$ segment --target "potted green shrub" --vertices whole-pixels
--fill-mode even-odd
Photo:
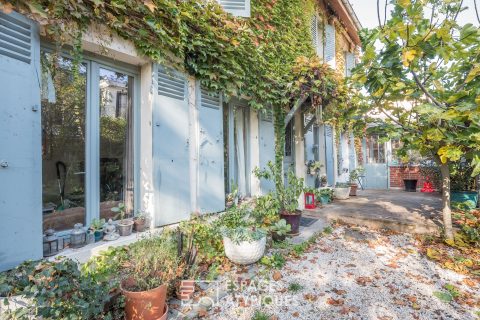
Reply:
[[[302,213],[302,211],[298,210],[299,204],[299,198],[304,189],[304,180],[296,177],[293,171],[289,171],[287,177],[287,183],[276,184],[275,196],[280,210],[280,217],[286,220],[291,226],[291,231],[287,234],[294,236],[299,234],[300,221]],[[278,178],[283,176],[281,168],[277,168],[271,161],[268,164],[268,169],[260,170],[257,167],[254,171],[257,177],[272,180],[278,180]]]
[[[337,199],[341,200],[345,200],[349,198],[350,192],[351,186],[350,188],[350,183],[336,183],[334,190],[334,198]]]
[[[327,204],[332,201],[334,192],[332,188],[325,187],[323,188],[317,189],[315,196],[317,197],[322,204]]]
[[[272,239],[277,242],[284,241],[286,237],[287,233],[291,231],[291,225],[287,224],[286,220],[282,219],[278,220],[274,225],[272,225],[270,229],[272,234]]]
[[[266,243],[266,233],[263,229],[252,227],[239,226],[241,227],[229,228],[224,227],[220,230],[223,237],[223,241],[225,254],[232,262],[239,264],[246,265],[254,263],[261,259],[264,254]]]
[[[134,223],[133,219],[128,218],[124,218],[126,217],[126,208],[124,203],[119,203],[117,207],[115,207],[111,208],[111,211],[117,213],[117,214],[116,218],[120,217],[120,219],[117,224],[117,226],[118,232],[120,236],[127,236],[131,234],[132,232],[133,227]]]
[[[95,242],[101,241],[102,240],[104,235],[104,231],[105,223],[106,223],[105,219],[98,219],[96,218],[91,221],[91,223],[89,229],[93,231],[94,233]]]
[[[357,182],[359,178],[364,172],[364,171],[363,167],[358,167],[350,172],[349,179],[350,187],[350,191],[349,195],[352,196],[356,196],[357,194],[358,185]]]
[[[181,271],[181,260],[177,253],[177,244],[173,236],[165,234],[144,239],[129,247],[128,258],[122,266],[121,274],[123,279],[120,288],[122,293],[125,297],[125,316],[126,320],[137,319],[152,320],[165,319],[168,311],[166,300],[169,289],[172,289]]]

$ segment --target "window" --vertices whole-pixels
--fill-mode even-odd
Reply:
[[[355,66],[356,62],[354,53],[349,52],[345,52],[344,54],[345,62],[345,76],[347,77],[351,76],[351,71]]]
[[[125,203],[128,213],[133,212],[133,100],[134,76],[105,67],[94,61],[85,60],[78,66],[79,72],[74,72],[75,65],[71,59],[42,49],[41,57],[42,75],[42,160],[43,230],[52,228],[56,231],[72,229],[75,223],[89,224],[93,218],[116,218],[111,208],[121,202]],[[91,94],[93,99],[88,98]]]
[[[384,163],[386,162],[385,155],[385,144],[378,135],[371,135],[373,136],[368,136],[366,139],[366,163],[369,164]]]
[[[250,17],[250,0],[218,0],[219,4],[222,6],[225,11],[230,13],[236,16],[246,17]]]
[[[312,17],[311,24],[311,28],[312,42],[313,46],[316,51],[318,57],[324,59],[324,52],[323,25],[317,15],[313,15]]]
[[[99,174],[100,180],[100,217],[105,219],[112,218],[116,218],[111,208],[118,205],[121,202],[125,203],[127,213],[133,211],[133,134],[132,126],[133,121],[132,95],[133,81],[133,77],[104,68],[99,68],[100,101],[100,170]]]
[[[41,58],[42,72],[42,166],[43,225],[44,229],[52,228],[58,231],[72,228],[75,223],[85,224],[86,219],[85,202],[85,159],[86,137],[86,104],[87,82],[87,68],[86,64],[81,64],[77,75],[73,72],[74,65],[71,59],[56,56],[49,53],[42,52]]]
[[[335,68],[336,64],[335,57],[335,48],[336,44],[335,39],[335,26],[333,25],[326,25],[325,28],[325,49],[324,47],[325,53],[325,62],[329,64],[332,68]]]

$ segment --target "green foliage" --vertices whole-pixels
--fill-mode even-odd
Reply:
[[[328,226],[324,228],[322,232],[325,234],[329,235],[333,233],[333,228],[330,226]]]
[[[291,225],[287,223],[285,219],[280,219],[280,220],[275,223],[275,224],[271,226],[270,230],[280,236],[288,235],[286,234],[291,231]]]
[[[31,299],[33,303],[11,312],[7,311],[4,319],[30,319],[30,317],[48,319],[83,319],[100,318],[104,313],[104,306],[110,299],[109,293],[112,288],[108,282],[98,282],[93,278],[81,273],[76,262],[66,259],[59,262],[37,261],[29,261],[21,265],[11,272],[6,281],[14,285],[10,292],[14,294],[22,294],[26,299]],[[20,282],[13,284],[12,280],[19,280]]]
[[[256,225],[262,227],[267,228],[277,221],[278,221],[279,217],[278,213],[280,209],[279,204],[274,193],[271,192],[263,196],[257,197],[255,207],[251,213],[252,218],[255,220]]]
[[[280,211],[285,211],[290,213],[295,212],[299,205],[298,199],[304,189],[304,182],[302,178],[297,178],[293,172],[289,170],[287,177],[287,181],[286,185],[282,183],[278,185],[275,191],[275,195]],[[269,180],[275,181],[275,177],[282,175],[282,167],[277,167],[273,162],[269,161],[267,165],[268,167],[267,169],[261,170],[259,168],[255,168],[254,173],[259,178],[263,178]]]
[[[293,282],[289,284],[288,289],[291,292],[295,293],[300,291],[303,290],[303,286],[296,282]]]
[[[94,231],[97,231],[103,229],[106,222],[105,219],[101,218],[103,219],[93,218],[91,222],[89,228]]]
[[[364,168],[360,166],[355,169],[351,170],[349,176],[349,182],[351,183],[355,183],[357,182],[359,177],[364,174],[365,170]]]
[[[230,208],[224,213],[220,215],[220,216],[214,223],[215,227],[220,227],[233,228],[241,226],[249,226],[253,224],[253,220],[250,216],[251,209],[246,205],[242,205],[240,206],[235,206]]]
[[[437,291],[433,292],[433,295],[443,302],[449,303],[450,302],[454,299],[453,298],[450,293],[446,292]]]
[[[476,178],[473,174],[474,167],[468,162],[457,161],[450,164],[451,184],[451,190],[456,191],[475,191],[477,188],[476,182]]]
[[[251,320],[270,320],[271,318],[272,317],[268,314],[264,312],[257,310],[256,310]]]
[[[260,260],[260,264],[270,268],[278,269],[282,268],[285,264],[286,263],[285,259],[282,255],[278,253],[275,253],[270,256],[265,256]]]
[[[252,242],[260,240],[266,236],[266,231],[262,229],[253,227],[249,227],[241,226],[233,228],[229,228],[224,226],[221,229],[222,236],[226,237],[236,244],[238,244],[241,242]]]

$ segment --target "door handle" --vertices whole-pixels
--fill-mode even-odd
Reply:
[[[0,167],[5,168],[7,168],[9,165],[7,161],[6,160],[2,160],[0,163]]]

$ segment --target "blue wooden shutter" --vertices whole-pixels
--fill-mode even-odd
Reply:
[[[236,16],[246,17],[250,17],[250,0],[219,0],[219,4],[222,6],[225,11],[230,13]]]
[[[325,62],[329,64],[332,68],[336,68],[335,53],[335,27],[332,25],[325,25],[325,38],[326,36],[325,43]]]
[[[275,144],[274,146],[275,139],[274,130],[273,113],[272,108],[266,108],[266,109],[259,111],[259,155],[259,165],[261,169],[266,168],[269,161],[275,162]],[[260,179],[260,189],[262,194],[265,194],[271,191],[275,190],[275,185],[272,180]]]
[[[0,226],[0,271],[12,268],[24,260],[29,259],[37,259],[42,257],[42,231],[41,126],[40,93],[40,47],[39,32],[36,23],[17,13],[4,14],[0,10],[0,96],[2,100],[0,105],[0,215],[2,219]]]
[[[351,76],[351,71],[355,66],[355,57],[354,53],[346,52],[345,59],[346,71],[346,75],[347,77]]]
[[[225,207],[224,164],[224,156],[223,152],[224,148],[223,139],[223,121],[222,98],[218,93],[211,93],[203,89],[198,85],[198,91],[197,100],[199,104],[199,164],[198,199],[197,203],[199,208],[202,213],[215,212],[223,211]]]
[[[155,214],[155,225],[160,226],[175,223],[189,218],[191,212],[190,203],[190,179],[189,126],[189,113],[187,83],[186,76],[172,69],[156,65],[156,93],[153,106],[153,173]]]

